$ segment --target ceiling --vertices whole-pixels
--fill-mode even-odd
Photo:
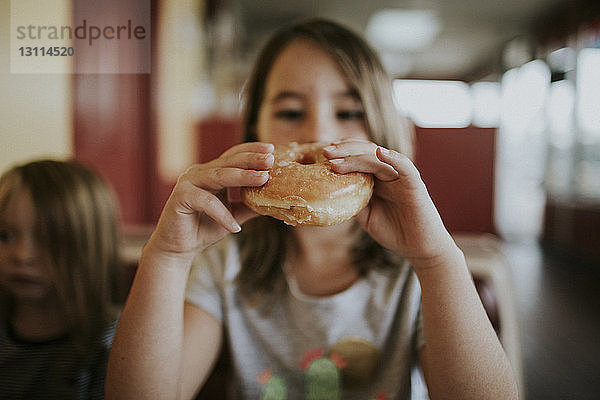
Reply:
[[[331,0],[327,1],[309,0],[231,0],[229,3],[239,17],[243,28],[244,46],[251,54],[272,30],[295,19],[310,16],[320,16],[332,18],[345,24],[364,34],[368,19],[376,10],[387,8],[426,9],[435,12],[442,25],[439,35],[429,47],[420,50],[408,51],[396,55],[408,68],[397,67],[396,75],[415,78],[434,79],[454,79],[485,78],[485,74],[490,72],[490,65],[499,63],[504,45],[509,41],[526,33],[536,23],[536,19],[570,0],[369,0]]]

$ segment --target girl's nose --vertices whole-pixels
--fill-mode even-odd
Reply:
[[[321,110],[313,114],[312,118],[309,118],[303,137],[305,142],[330,142],[335,140],[336,136],[336,128],[335,119],[330,110]]]
[[[33,262],[36,256],[36,248],[35,239],[28,237],[19,237],[15,242],[13,248],[13,256],[18,263],[23,264],[29,264]]]

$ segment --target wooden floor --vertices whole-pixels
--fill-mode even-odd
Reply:
[[[527,400],[600,399],[600,263],[576,260],[542,247],[533,242],[528,244],[518,243],[508,243],[503,247],[513,278],[520,318],[524,376]]]

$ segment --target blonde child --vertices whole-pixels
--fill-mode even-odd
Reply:
[[[108,351],[116,324],[112,293],[118,260],[117,214],[111,192],[95,172],[76,162],[49,160],[40,160],[14,167],[3,174],[0,180],[0,385],[0,398],[13,399],[49,398],[54,399],[102,399]]]

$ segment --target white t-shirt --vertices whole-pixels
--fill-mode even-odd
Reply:
[[[239,293],[235,279],[240,269],[240,261],[237,244],[234,239],[228,238],[213,246],[196,259],[190,273],[186,296],[187,301],[204,309],[222,322],[227,332],[236,382],[232,383],[233,397],[243,399],[407,399],[423,396],[422,381],[415,372],[417,352],[424,344],[420,306],[420,285],[411,267],[406,263],[393,269],[371,271],[347,290],[333,296],[314,297],[303,294],[291,277],[287,276],[288,288],[284,296],[271,306],[268,314],[246,303]]]

